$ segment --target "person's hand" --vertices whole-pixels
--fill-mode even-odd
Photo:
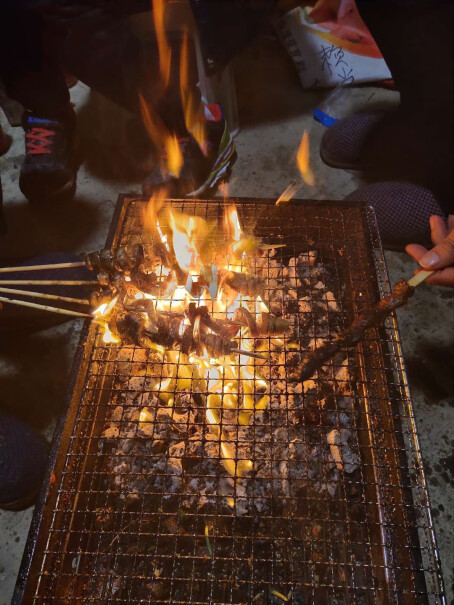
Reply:
[[[447,226],[441,217],[433,214],[430,218],[431,236],[434,246],[429,252],[424,246],[417,244],[408,244],[405,249],[421,266],[424,270],[437,270],[427,281],[432,284],[443,286],[454,287],[454,215],[449,215]]]

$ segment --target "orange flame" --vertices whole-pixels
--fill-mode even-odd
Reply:
[[[306,184],[310,186],[314,186],[314,175],[311,168],[309,164],[309,157],[310,153],[309,146],[309,137],[307,131],[304,131],[302,137],[296,158],[299,171],[300,171],[301,177]]]
[[[205,153],[205,142],[206,138],[205,123],[202,106],[195,98],[189,84],[189,45],[187,32],[184,31],[181,49],[180,64],[180,91],[185,120],[186,128],[192,135],[197,142],[203,153]]]
[[[180,175],[183,162],[182,154],[175,134],[171,134],[158,116],[152,114],[150,107],[141,94],[139,92],[139,99],[143,123],[153,143],[159,151],[166,150],[162,158],[163,163],[162,167],[163,173],[169,173],[176,177]]]
[[[181,150],[178,143],[178,140],[175,134],[169,134],[165,138],[164,144],[166,152],[167,164],[166,168],[169,173],[174,176],[178,178],[180,174],[183,163],[183,159]]]
[[[166,236],[162,232],[158,217],[158,213],[168,196],[167,188],[161,188],[154,192],[149,201],[146,207],[142,212],[142,219],[145,230],[151,233],[155,233],[157,232],[163,244],[168,248]]]
[[[239,219],[237,209],[235,205],[230,205],[226,207],[224,215],[224,226],[226,234],[229,238],[237,242],[241,240],[242,232],[241,225]]]
[[[154,24],[158,47],[160,74],[165,88],[167,88],[170,79],[171,59],[171,49],[167,40],[165,28],[165,16],[166,0],[153,0],[152,4],[153,10],[153,16]]]
[[[171,226],[173,235],[173,246],[176,258],[178,263],[183,270],[187,272],[195,265],[196,253],[194,243],[194,234],[195,222],[193,217],[189,217],[185,227],[177,223],[175,212],[170,211],[169,213]]]

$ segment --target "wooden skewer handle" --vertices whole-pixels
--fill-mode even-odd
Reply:
[[[0,292],[7,294],[13,294],[31,297],[32,298],[39,298],[59,301],[78,304],[83,305],[88,305],[90,304],[88,300],[62,296],[38,292],[31,291],[12,288],[6,288],[0,287]]]
[[[0,267],[0,273],[8,273],[15,272],[32,271],[41,270],[70,268],[81,267],[85,266],[85,262],[81,261],[76,262],[72,262],[52,264],[32,265],[27,266],[11,267]]]
[[[8,303],[19,306],[23,306],[45,311],[52,312],[59,314],[72,316],[77,317],[91,317],[91,315],[74,311],[54,307],[25,301],[18,300],[0,296],[0,302]]]
[[[67,285],[71,286],[86,285],[99,285],[98,281],[91,281],[57,280],[0,280],[0,286],[7,285]]]
[[[407,284],[410,286],[415,287],[422,283],[423,281],[432,275],[436,271],[422,270],[421,270],[409,280],[408,280]]]

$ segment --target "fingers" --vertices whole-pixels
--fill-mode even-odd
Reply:
[[[437,245],[421,257],[418,261],[421,266],[425,269],[435,270],[438,269],[442,269],[454,263],[454,230],[451,230]],[[438,231],[437,236],[438,238]]]
[[[454,215],[448,215],[448,230],[451,231],[454,229]]]
[[[434,245],[440,244],[447,235],[448,233],[448,229],[443,218],[437,215],[432,215],[430,218],[431,238]]]
[[[430,284],[448,287],[454,287],[454,267],[449,267],[437,272],[429,278],[427,280]]]
[[[405,247],[406,252],[415,260],[419,263],[419,259],[423,257],[427,252],[427,250],[424,246],[417,244],[410,244]]]

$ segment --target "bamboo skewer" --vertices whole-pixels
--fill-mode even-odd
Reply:
[[[0,267],[0,273],[22,272],[25,271],[47,270],[50,269],[61,269],[70,268],[81,267],[85,266],[85,262],[81,261],[71,262],[52,264],[31,265],[15,267]]]
[[[90,303],[88,300],[62,296],[32,291],[23,290],[11,288],[6,288],[0,287],[0,292],[7,294],[14,294],[26,296],[33,298],[40,298],[59,301],[66,302],[83,305],[89,305]]]
[[[302,184],[295,181],[297,180],[292,180],[285,190],[282,193],[277,200],[275,204],[276,205],[290,201],[296,194],[302,186]]]
[[[99,285],[98,281],[89,281],[83,280],[79,281],[69,280],[0,280],[0,285],[70,285],[76,286],[83,285]]]
[[[265,250],[283,248],[288,246],[285,244],[267,244],[265,245],[261,245],[259,246],[259,250]]]
[[[25,301],[18,300],[0,296],[0,302],[8,303],[19,306],[23,306],[45,311],[52,312],[59,314],[72,316],[77,317],[93,317],[89,314],[83,313],[54,307]]]
[[[406,282],[410,286],[415,287],[422,283],[423,281],[432,275],[435,271],[427,270],[421,270],[415,275]]]
[[[266,360],[269,359],[265,356],[258,353],[245,350],[241,349],[231,349],[230,353],[238,353],[238,354],[252,357],[260,359]]]

